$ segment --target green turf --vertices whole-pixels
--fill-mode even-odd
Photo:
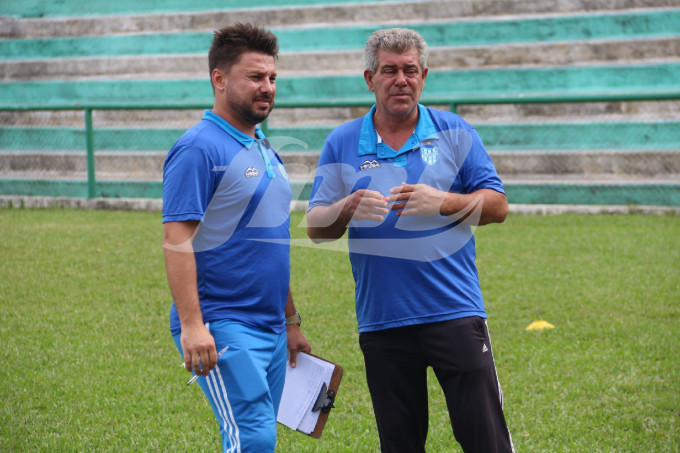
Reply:
[[[677,352],[680,341],[680,218],[676,216],[527,216],[511,215],[505,224],[477,228],[478,260],[499,376],[504,389],[507,417],[517,451],[544,452],[673,452],[680,446],[680,357]],[[185,387],[187,377],[167,330],[169,301],[160,244],[162,230],[159,213],[91,211],[1,209],[0,216],[0,378],[0,451],[62,452],[218,451],[218,428],[198,387]],[[357,340],[350,271],[346,253],[302,247],[292,247],[292,287],[298,309],[304,314],[304,329],[316,353],[344,365],[345,373],[336,404],[321,440],[315,440],[279,426],[279,452],[377,452],[377,438]],[[435,382],[431,380],[431,419],[428,452],[455,452],[444,403]],[[525,326],[540,318],[557,325],[554,330],[527,333]],[[294,238],[305,237],[298,212],[292,220]]]

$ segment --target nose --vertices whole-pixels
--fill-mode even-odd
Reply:
[[[395,84],[401,86],[407,85],[405,72],[402,70],[398,70],[396,75]]]
[[[261,85],[261,91],[264,93],[272,94],[275,90],[275,86],[274,82],[273,82],[267,78],[268,79],[264,79],[263,83]]]

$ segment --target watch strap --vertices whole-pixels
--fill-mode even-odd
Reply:
[[[287,326],[294,325],[301,325],[301,317],[300,313],[296,311],[295,314],[289,317],[286,317],[286,324]]]

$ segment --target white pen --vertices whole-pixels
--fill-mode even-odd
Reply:
[[[228,350],[229,346],[226,346],[218,352],[217,357],[219,360],[219,357],[225,353]],[[187,383],[186,385],[188,386],[189,385],[196,381],[198,379],[199,375],[195,374]]]

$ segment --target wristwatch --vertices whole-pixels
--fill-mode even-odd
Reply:
[[[297,310],[294,315],[291,316],[286,318],[286,325],[288,326],[295,325],[300,326],[302,321],[300,313]]]

